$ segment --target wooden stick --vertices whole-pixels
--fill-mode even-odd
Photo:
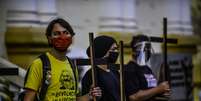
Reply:
[[[95,71],[94,58],[95,60],[94,47],[93,43],[94,41],[94,37],[92,32],[90,32],[89,35],[90,49],[90,58],[92,73],[92,87],[96,87],[96,75]],[[93,97],[93,101],[96,101],[96,97],[94,95]]]
[[[124,87],[124,67],[123,69],[124,65],[123,50],[123,41],[121,41],[119,42],[120,50],[120,60],[119,58],[120,62],[120,94],[121,100],[119,101],[124,101],[125,100]]]

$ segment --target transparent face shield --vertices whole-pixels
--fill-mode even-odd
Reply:
[[[141,42],[137,43],[134,47],[135,47],[135,52],[136,56],[135,54],[135,59],[137,63],[138,64],[142,66],[147,65],[149,64],[147,64],[151,56],[151,51],[152,47],[151,49],[151,43],[149,42],[144,41],[146,42]]]

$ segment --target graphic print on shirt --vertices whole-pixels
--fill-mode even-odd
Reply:
[[[145,78],[147,82],[147,86],[150,87],[156,87],[157,85],[157,81],[155,77],[154,78],[153,74],[144,74]]]
[[[47,101],[76,101],[76,95],[75,86],[75,82],[74,77],[72,71],[64,69],[62,70],[61,71],[60,75],[58,75],[59,81],[57,84],[58,84],[58,88],[55,89],[50,92],[49,98],[47,98]]]
[[[68,89],[73,90],[74,88],[74,82],[73,84],[74,80],[72,76],[73,75],[69,75],[72,74],[66,70],[62,70],[60,77],[60,81],[59,79],[61,85],[60,88],[61,89]]]

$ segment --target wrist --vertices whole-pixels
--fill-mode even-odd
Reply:
[[[91,94],[89,93],[87,94],[89,99],[92,100],[93,98]]]
[[[155,91],[156,93],[157,94],[163,93],[163,88],[162,90],[160,86],[158,86],[155,88],[157,90]]]

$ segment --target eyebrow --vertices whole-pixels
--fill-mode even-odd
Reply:
[[[64,30],[62,31],[52,31],[55,32],[68,32],[68,30]]]

